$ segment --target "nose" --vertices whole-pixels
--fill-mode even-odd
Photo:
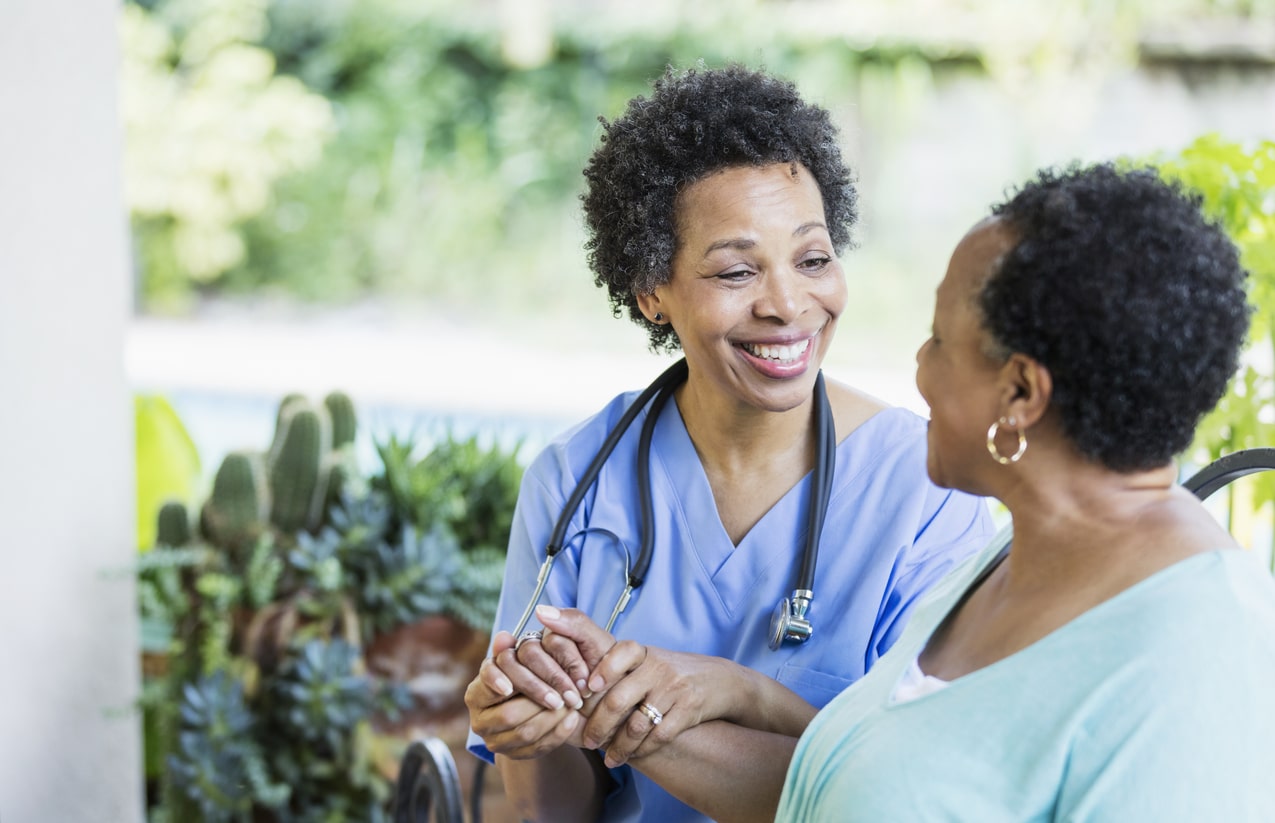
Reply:
[[[786,323],[795,320],[800,313],[800,303],[799,274],[784,270],[778,270],[766,274],[761,285],[761,292],[754,304],[754,315],[760,318],[774,318]]]
[[[927,338],[918,349],[915,356],[917,367],[914,374],[914,381],[918,390],[924,398],[924,392],[922,386],[922,355],[928,345],[930,345],[932,338]]]

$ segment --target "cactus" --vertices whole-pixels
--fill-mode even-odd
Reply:
[[[277,407],[275,423],[275,431],[277,432],[283,428],[285,419],[288,415],[292,407],[298,404],[306,405],[310,401],[302,394],[294,392],[285,395],[280,401]]]
[[[266,453],[239,451],[227,455],[215,477],[212,493],[200,513],[200,532],[212,544],[231,551],[237,560],[246,561],[246,552],[262,534],[273,529],[278,535],[290,537],[299,531],[317,532],[325,522],[328,509],[339,497],[348,480],[357,478],[353,449],[356,420],[353,404],[347,394],[333,390],[318,407],[300,394],[289,394],[279,403],[274,438]],[[181,538],[179,510],[161,512],[161,530],[168,541]]]
[[[269,456],[269,478],[272,501],[270,520],[282,533],[289,534],[315,526],[323,511],[316,511],[316,498],[326,501],[326,482],[324,460],[324,444],[330,440],[326,412],[314,408],[308,402],[296,401],[284,409]]]
[[[324,405],[328,413],[331,424],[331,448],[335,451],[340,450],[353,443],[355,439],[357,422],[353,403],[348,394],[340,391],[333,391],[324,398]]]
[[[215,475],[212,492],[201,512],[201,530],[212,544],[233,550],[246,546],[262,531],[270,503],[269,492],[264,481],[264,469],[259,455],[238,450],[227,455]]]
[[[174,548],[184,546],[190,542],[192,536],[190,518],[187,508],[184,504],[178,501],[168,501],[160,509],[157,519],[156,544]]]

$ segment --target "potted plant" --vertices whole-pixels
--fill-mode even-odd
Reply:
[[[166,637],[165,665],[149,667],[143,697],[153,821],[388,820],[386,803],[401,743],[392,734],[443,733],[438,712],[464,715],[460,694],[484,653],[503,571],[504,549],[521,470],[515,453],[448,436],[427,451],[392,436],[377,446],[382,466],[368,478],[358,473],[353,456],[356,417],[348,397],[336,391],[318,405],[293,394],[280,404],[274,440],[265,451],[227,454],[196,517],[179,504],[166,505],[159,514],[157,548],[140,559],[139,594],[148,638]]]

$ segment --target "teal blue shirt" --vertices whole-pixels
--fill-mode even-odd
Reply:
[[[778,821],[1013,821],[1121,821],[1261,823],[1275,822],[1275,583],[1249,552],[1222,550],[1190,557],[1144,580],[1009,657],[952,681],[945,689],[907,702],[890,704],[890,694],[906,668],[968,586],[1008,540],[1008,530],[931,590],[890,652],[871,671],[820,712],[800,740],[783,790]]]

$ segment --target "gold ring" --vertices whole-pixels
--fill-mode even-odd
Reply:
[[[658,726],[664,717],[663,713],[644,701],[636,708],[649,718],[653,726]]]

